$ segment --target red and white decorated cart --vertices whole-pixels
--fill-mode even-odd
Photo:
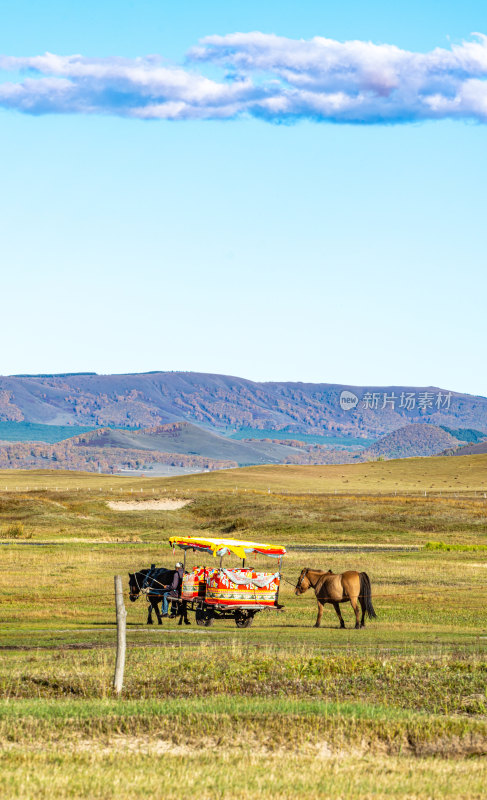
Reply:
[[[184,552],[184,574],[181,599],[190,610],[194,610],[197,624],[207,626],[211,625],[215,619],[233,618],[238,627],[250,627],[256,613],[265,609],[281,610],[282,606],[278,603],[282,560],[286,552],[284,547],[232,539],[171,536],[169,541],[172,546],[182,548]],[[196,566],[186,573],[186,555],[188,551],[210,553],[220,559],[219,566],[215,567]],[[249,554],[265,555],[277,559],[277,570],[273,572],[261,572],[245,566],[246,559]],[[237,556],[242,562],[240,567],[223,568],[223,558],[231,554]]]

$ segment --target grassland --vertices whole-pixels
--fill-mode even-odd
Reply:
[[[216,475],[205,473],[167,479],[162,485],[158,478],[129,479],[108,475],[93,475],[64,471],[28,470],[0,470],[0,489],[53,488],[73,490],[77,487],[94,490],[112,487],[114,491],[128,491],[130,487],[139,492],[155,490],[200,492],[231,491],[273,492],[294,494],[305,493],[380,493],[445,494],[470,493],[482,496],[487,493],[487,453],[453,459],[449,457],[414,458],[340,465],[268,465],[218,471]]]
[[[130,479],[65,473],[0,473],[0,791],[3,798],[132,798],[140,794],[173,798],[289,798],[301,793],[337,797],[432,797],[481,798],[487,781],[487,628],[486,624],[487,542],[487,456],[427,459],[333,467],[266,467],[166,479]],[[145,601],[128,602],[128,652],[123,696],[116,699],[111,690],[114,654],[113,576],[154,563],[169,564],[174,560],[166,539],[174,532],[234,536],[281,542],[291,547],[285,563],[281,599],[287,610],[260,614],[251,629],[238,630],[228,621],[209,627],[145,626]],[[313,628],[316,610],[312,595],[296,598],[291,587],[303,565],[342,570],[355,567],[370,574],[378,619],[359,632],[352,629],[352,609],[343,607],[348,630],[339,631],[333,609],[326,609],[321,630]],[[183,497],[192,502],[176,511],[110,511],[106,502],[113,499]],[[444,541],[444,548],[422,548],[429,541]]]

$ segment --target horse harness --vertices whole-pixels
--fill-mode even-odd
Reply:
[[[306,569],[303,569],[301,573],[297,584],[295,588],[296,590],[300,589],[303,578],[304,578],[308,571],[307,567]],[[288,581],[286,582],[290,583],[292,582]]]
[[[163,569],[150,568],[145,576],[141,586],[140,586],[137,578],[138,572],[134,573],[134,578],[139,594],[145,594],[147,602],[150,603],[150,597],[151,589],[153,589],[153,583],[157,583],[164,589],[167,587],[155,578],[155,576],[161,573]]]

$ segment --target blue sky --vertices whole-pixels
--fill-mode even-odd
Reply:
[[[137,119],[112,113],[113,86],[103,89],[104,106],[84,114],[77,93],[75,109],[37,107],[35,115],[7,107],[0,111],[1,194],[0,251],[2,277],[0,373],[81,371],[130,372],[159,369],[221,372],[262,380],[301,380],[366,384],[432,385],[487,395],[483,364],[485,336],[484,301],[487,287],[484,238],[486,163],[482,96],[461,115],[422,120],[407,84],[399,113],[416,121],[388,123],[385,97],[379,90],[368,124],[352,124],[341,118],[330,122],[299,111],[292,121],[256,115],[245,109],[225,118],[196,119],[192,109],[181,119]],[[341,43],[355,41],[392,46],[416,55],[459,47],[476,32],[487,33],[487,14],[484,3],[286,2],[106,2],[17,2],[3,2],[0,12],[0,55],[25,60],[46,53],[90,59],[132,59],[159,54],[163,65],[223,83],[234,81],[235,64],[197,63],[186,54],[204,38],[257,31],[293,40],[321,37]],[[44,77],[5,61],[0,86]],[[250,72],[250,81],[276,86],[276,74]],[[386,67],[381,60],[373,80],[381,81]],[[407,83],[411,70],[408,61],[400,79]],[[340,56],[342,69],[347,67],[348,50]]]

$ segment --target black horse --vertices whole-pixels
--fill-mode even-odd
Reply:
[[[133,573],[129,573],[129,598],[133,603],[137,600],[141,592],[145,592],[149,604],[148,613],[147,624],[153,624],[152,615],[153,609],[157,615],[158,624],[162,624],[162,617],[158,606],[161,603],[166,586],[170,586],[176,571],[172,569],[160,568],[152,568],[143,570]],[[184,619],[185,624],[190,624],[187,614],[187,602],[179,600],[177,603],[173,603],[172,609],[176,608],[176,612],[173,616],[179,616],[179,625],[181,625]]]

